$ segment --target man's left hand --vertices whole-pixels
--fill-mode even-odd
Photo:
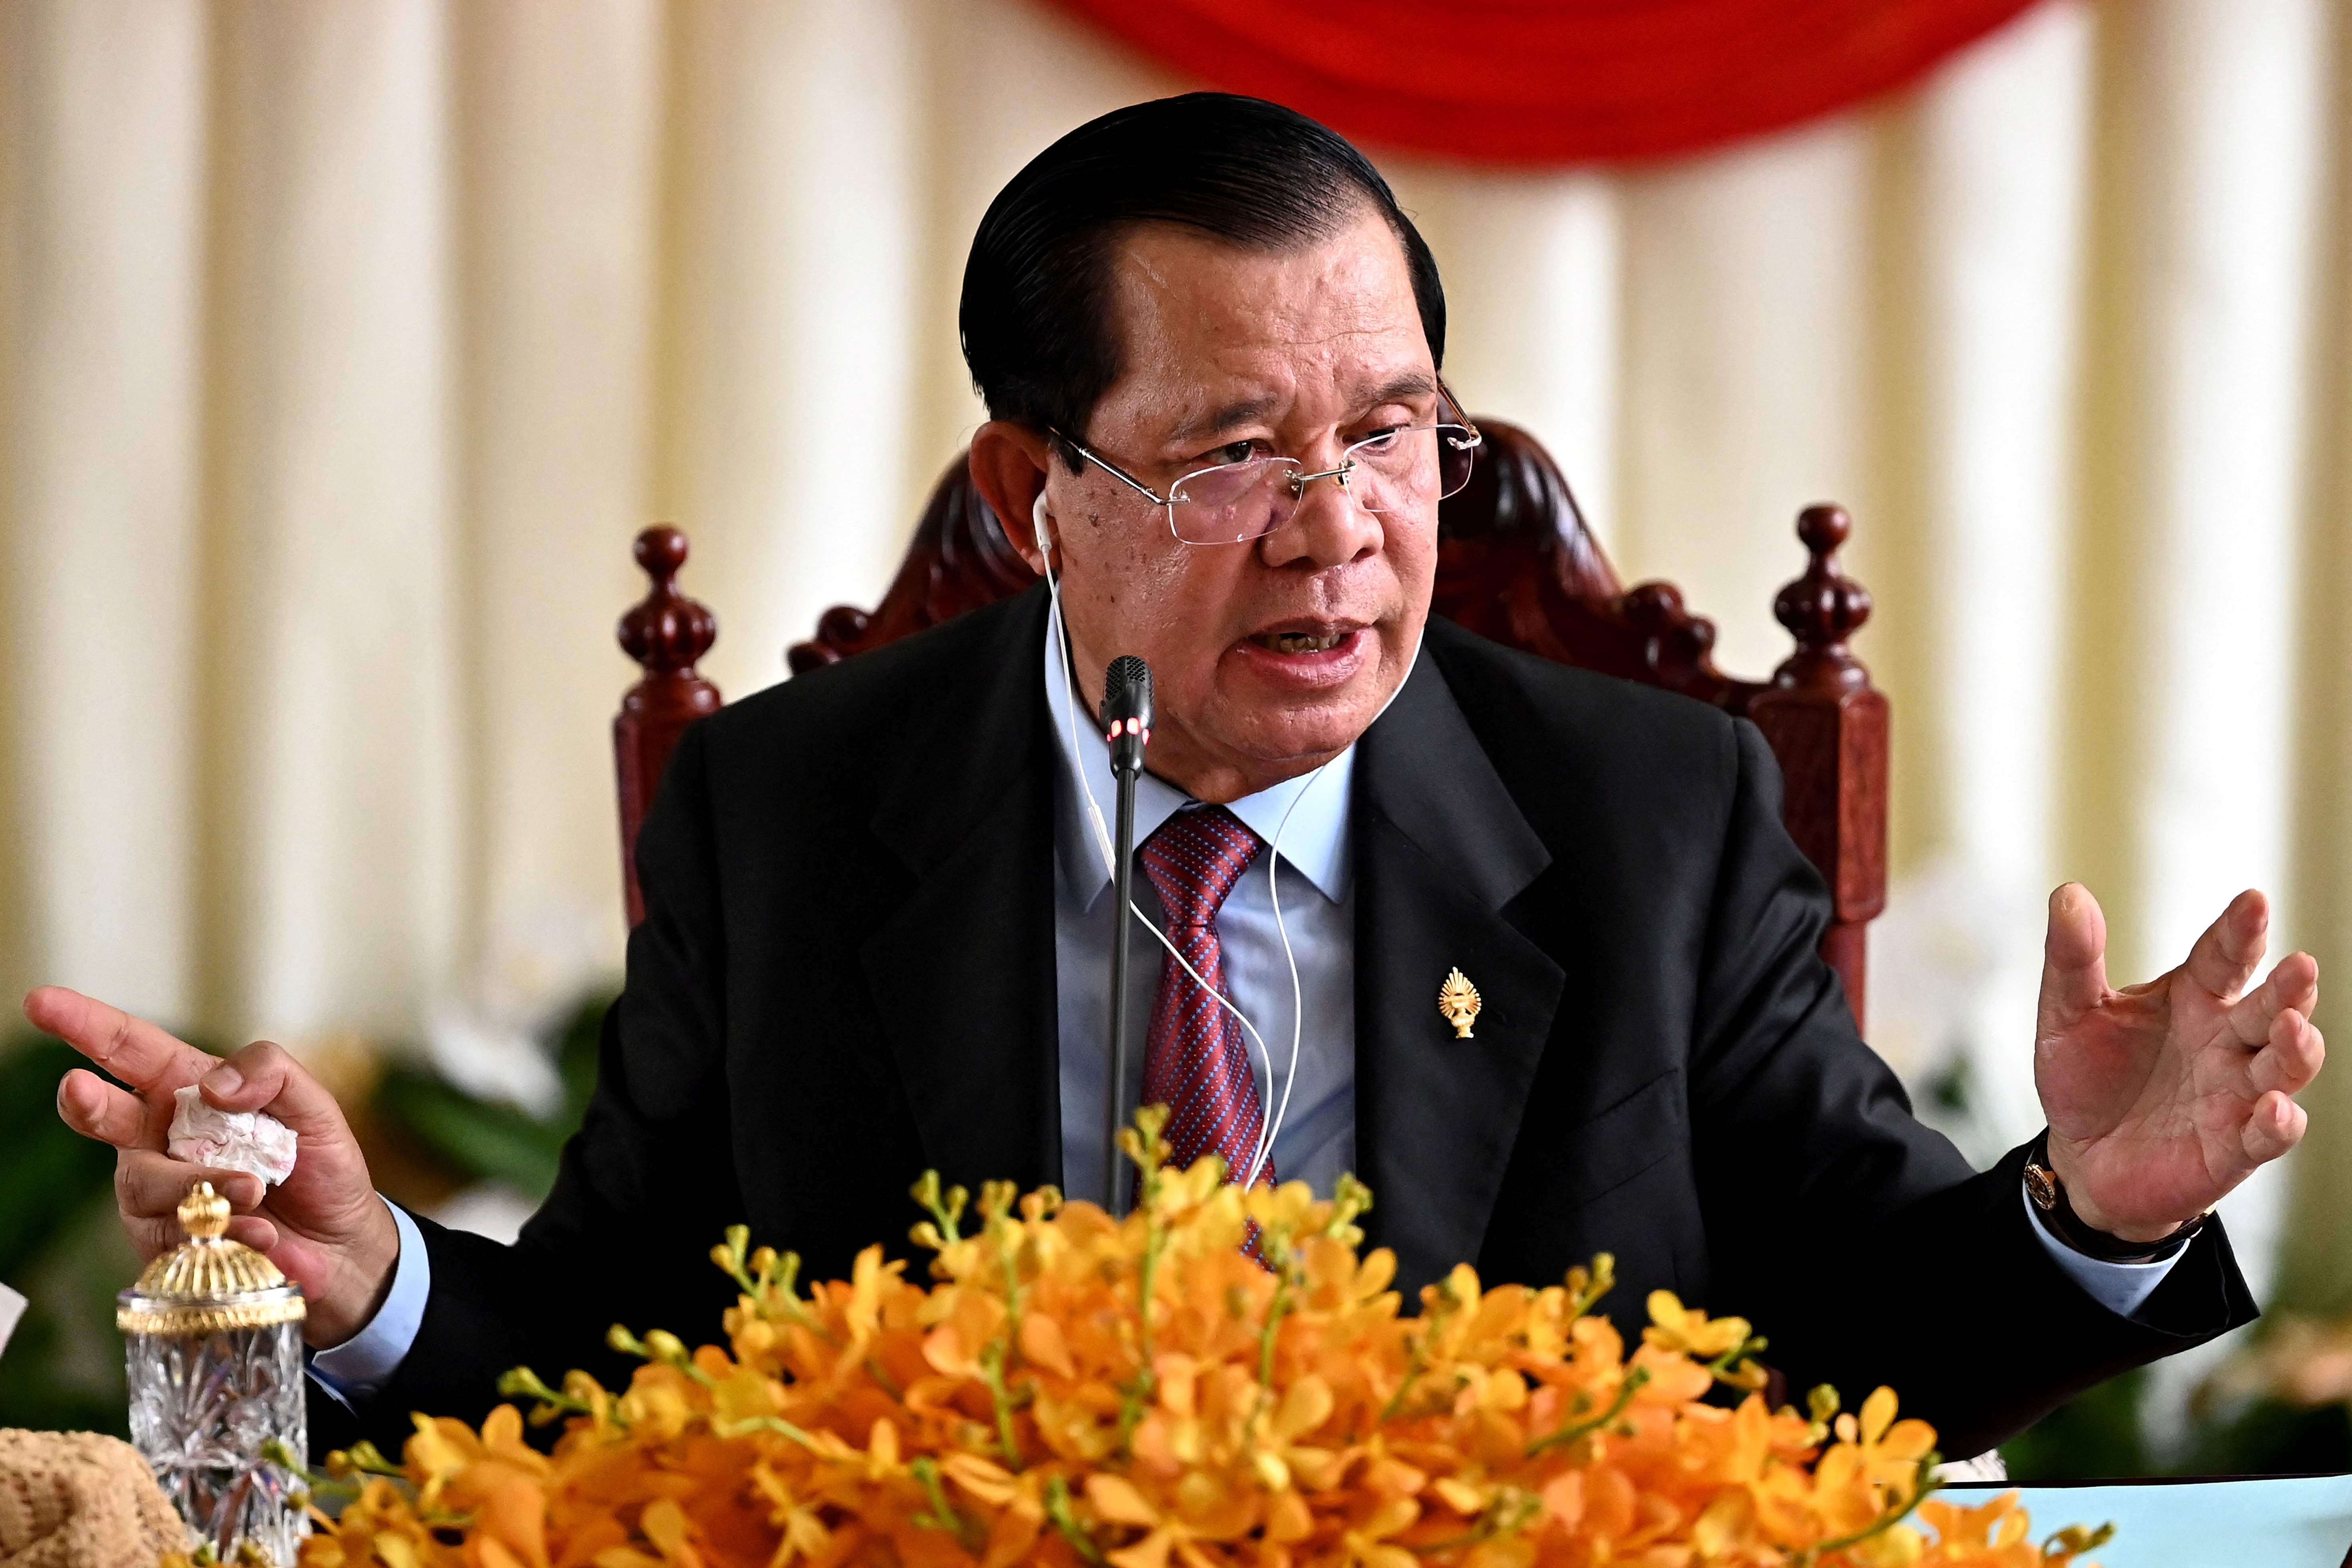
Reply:
[[[2211,1207],[2257,1167],[2284,1153],[2301,1141],[2307,1117],[2291,1098],[2314,1079],[2324,1059],[2324,1042],[2308,1017],[2317,995],[2317,963],[2302,952],[2283,959],[2260,986],[2245,991],[2265,951],[2269,910],[2260,891],[2241,893],[2196,942],[2185,963],[2152,982],[2117,991],[2106,984],[2105,917],[2086,888],[2070,882],[2052,896],[2035,1048],[2035,1081],[2050,1128],[2050,1161],[2076,1214],[2094,1228],[2136,1243],[2159,1239]]]

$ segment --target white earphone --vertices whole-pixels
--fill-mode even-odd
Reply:
[[[1033,528],[1041,554],[1050,552],[1052,539],[1052,529],[1046,494],[1042,486],[1032,509]],[[1048,567],[1049,582],[1051,577],[1049,561]]]

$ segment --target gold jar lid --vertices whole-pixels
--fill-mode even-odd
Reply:
[[[124,1333],[192,1335],[302,1321],[306,1310],[301,1290],[262,1254],[225,1237],[232,1207],[207,1182],[199,1182],[179,1205],[176,1217],[188,1240],[149,1263],[134,1286],[118,1296],[117,1326]]]

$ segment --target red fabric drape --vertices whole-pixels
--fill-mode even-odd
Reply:
[[[1213,87],[1276,100],[1370,143],[1489,163],[1543,164],[1641,158],[1689,152],[1828,113],[1901,85],[2032,5],[2036,0],[1061,0],[1062,4],[1188,76]]]

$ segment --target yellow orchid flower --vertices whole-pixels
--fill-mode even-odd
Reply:
[[[1615,1276],[1607,1257],[1549,1287],[1486,1286],[1466,1264],[1423,1291],[1417,1316],[1402,1311],[1391,1254],[1360,1252],[1366,1194],[1350,1181],[1324,1199],[1297,1182],[1243,1192],[1213,1157],[1172,1170],[1154,1112],[1127,1135],[1142,1196],[1129,1215],[994,1184],[974,1202],[931,1178],[917,1185],[929,1277],[919,1285],[877,1247],[859,1254],[849,1279],[799,1287],[797,1261],[732,1231],[711,1256],[737,1284],[725,1347],[619,1332],[614,1342],[647,1358],[620,1391],[573,1372],[554,1390],[520,1370],[509,1381],[566,1426],[551,1456],[530,1447],[520,1411],[502,1405],[480,1427],[420,1417],[395,1486],[369,1450],[354,1450],[360,1493],[303,1545],[301,1568],[1532,1568],[1551,1564],[1731,1563],[1752,1568],[2064,1568],[2100,1539],[2071,1528],[2038,1546],[2013,1494],[1970,1509],[1919,1495],[1935,1434],[1879,1389],[1853,1410],[1771,1408],[1754,1387],[1733,1407],[1708,1401],[1758,1348],[1747,1320],[1709,1315],[1661,1290],[1633,1346],[1595,1307]],[[1255,1234],[1263,1264],[1238,1250]]]

